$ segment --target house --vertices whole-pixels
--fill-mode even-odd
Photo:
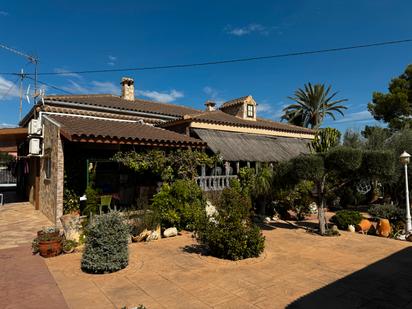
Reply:
[[[104,192],[115,192],[120,202],[131,203],[137,199],[150,196],[157,180],[149,177],[139,179],[109,159],[118,151],[141,150],[150,148],[173,149],[198,149],[220,154],[225,163],[224,167],[225,175],[236,174],[241,166],[258,166],[260,162],[274,163],[308,151],[307,143],[315,136],[312,130],[267,120],[256,117],[257,105],[251,96],[244,97],[226,102],[217,110],[213,102],[207,102],[205,111],[178,105],[155,102],[134,98],[134,79],[124,77],[121,82],[122,90],[121,96],[101,94],[79,95],[54,95],[46,96],[34,106],[22,120],[17,132],[0,132],[0,143],[5,140],[14,140],[18,150],[18,191],[28,199],[52,221],[58,224],[63,211],[63,198],[64,184],[68,182],[78,192],[84,192],[92,176]],[[217,176],[219,167],[211,171],[202,170],[202,176],[206,177],[208,173]]]
[[[224,171],[211,171],[215,174],[238,174],[240,168],[246,166],[258,168],[261,163],[267,163],[271,164],[292,158],[300,154],[309,152],[308,144],[314,137],[314,130],[260,118],[256,116],[258,106],[251,95],[224,102],[219,109],[215,108],[216,104],[210,101],[206,102],[206,110],[198,114],[185,115],[183,118],[169,121],[157,125],[161,127],[199,139],[207,143],[209,149],[214,153],[218,153],[224,162]],[[204,189],[210,189],[207,184]]]

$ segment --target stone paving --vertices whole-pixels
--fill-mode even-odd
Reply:
[[[81,257],[80,253],[61,256],[45,260],[48,266],[70,308],[117,308],[135,306],[142,304],[150,309],[161,308],[286,308],[328,308],[412,308],[412,286],[409,282],[412,277],[412,248],[410,243],[345,232],[339,237],[321,237],[307,232],[301,229],[293,229],[268,227],[264,232],[266,239],[266,250],[260,258],[235,262],[220,260],[197,253],[194,240],[187,234],[173,238],[147,243],[130,244],[130,263],[127,268],[116,273],[101,275],[93,275],[82,273],[79,267]]]
[[[21,203],[13,203],[0,206],[0,249],[11,248],[30,243],[36,235],[36,232],[44,226],[49,226],[54,225],[39,211],[35,210],[31,204],[27,202]]]
[[[36,211],[32,205],[28,203],[13,203],[0,206],[0,308],[63,308],[67,308],[63,296],[54,279],[51,275],[46,265],[45,260],[39,256],[33,256],[31,252],[31,243],[36,235],[36,232],[44,226],[51,226],[50,222],[40,211]]]
[[[22,308],[27,309],[31,308],[36,309],[40,308],[45,309],[53,309],[57,308],[62,309],[68,308],[61,292],[45,264],[45,260],[38,255],[34,256],[31,253],[31,245],[27,244],[22,246],[0,250],[0,308],[14,309],[18,309]]]

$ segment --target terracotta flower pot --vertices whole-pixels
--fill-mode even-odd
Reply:
[[[62,241],[60,237],[55,237],[57,238],[53,238],[50,240],[39,240],[38,247],[39,245],[39,252],[41,256],[46,258],[56,256],[61,254],[62,250]]]

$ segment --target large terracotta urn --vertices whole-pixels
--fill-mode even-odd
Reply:
[[[377,234],[382,237],[389,237],[389,236],[391,232],[391,227],[390,223],[388,219],[380,219],[378,223],[377,230]]]
[[[358,225],[357,224],[356,230],[364,234],[367,234],[369,230],[372,226],[372,223],[367,219],[362,219]]]

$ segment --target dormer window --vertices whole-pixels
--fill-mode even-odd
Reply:
[[[250,104],[247,104],[247,117],[252,118],[254,118],[254,105]]]

